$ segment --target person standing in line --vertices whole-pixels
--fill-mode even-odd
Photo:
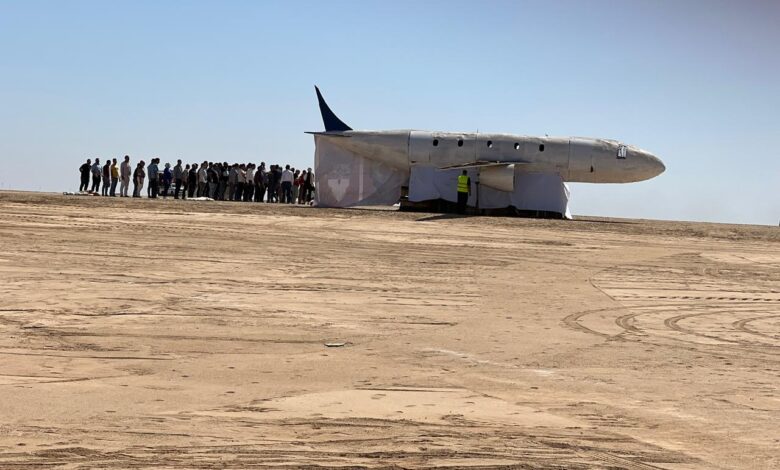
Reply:
[[[216,199],[223,201],[227,199],[228,187],[228,181],[230,178],[230,168],[226,162],[222,162],[217,165],[217,177],[219,180],[219,185],[217,185],[217,195]]]
[[[174,199],[179,199],[179,193],[182,188],[183,178],[183,174],[184,174],[182,166],[182,160],[178,159],[176,164],[173,169],[174,191]]]
[[[147,194],[147,198],[151,198],[151,193],[152,185],[150,176],[149,171],[151,170],[154,163],[154,158],[150,158],[150,162],[148,165],[144,164],[144,169],[146,184]]]
[[[286,203],[286,199],[284,191],[285,186],[287,186],[283,184],[284,167],[280,165],[277,165],[278,172],[277,183],[276,196],[277,202],[282,204]]]
[[[278,193],[276,189],[278,184],[277,165],[273,164],[269,166],[268,177],[268,182],[266,190],[268,194],[268,202],[274,203],[278,202]]]
[[[128,192],[131,174],[130,157],[126,155],[120,167],[120,177],[121,181],[120,190],[120,197],[128,197]]]
[[[100,163],[99,158],[96,158],[91,168],[92,180],[92,185],[91,192],[95,193],[99,191],[100,187],[101,175],[101,167]]]
[[[304,204],[305,202],[305,192],[306,178],[307,172],[305,169],[301,169],[300,178],[299,204]]]
[[[240,201],[244,201],[249,182],[247,178],[248,169],[249,165],[247,164],[240,164],[239,167],[238,179],[240,183],[241,188],[237,200]]]
[[[148,190],[148,197],[153,199],[157,198],[159,190],[159,175],[158,158],[153,158],[150,164],[147,168],[148,175],[149,179]]]
[[[470,196],[471,186],[470,178],[469,178],[467,170],[463,170],[461,175],[458,176],[457,183],[457,212],[460,214],[465,214],[466,209],[466,205]]]
[[[236,192],[234,200],[238,201],[242,201],[246,183],[246,165],[241,163],[238,167],[237,177]]]
[[[233,200],[240,201],[242,197],[243,193],[246,173],[244,164],[239,163],[236,167],[236,183],[234,191]]]
[[[220,169],[219,183],[218,196],[219,200],[226,200],[227,198],[230,169],[227,162],[222,162]]]
[[[298,195],[295,202],[298,204],[303,204],[305,199],[305,189],[306,171],[305,169],[301,169],[297,178],[298,180]]]
[[[264,164],[263,161],[255,172],[254,180],[255,184],[254,199],[255,202],[263,202],[264,194],[265,193],[264,182],[265,173],[264,168]]]
[[[213,165],[212,170],[213,170],[210,175],[210,185],[211,197],[215,200],[219,200],[220,183],[221,171],[221,163],[216,161]]]
[[[275,184],[274,193],[276,201],[280,203],[283,202],[283,192],[281,188],[281,181],[283,170],[281,165],[275,165]]]
[[[208,179],[207,174],[208,162],[204,161],[200,166],[198,173],[198,197],[202,197],[206,196]]]
[[[113,157],[112,162],[110,169],[110,191],[109,195],[112,197],[116,197],[116,188],[118,183],[119,177],[119,169],[117,165],[117,159]]]
[[[109,196],[110,176],[110,159],[107,159],[105,164],[101,168],[102,185],[101,194],[103,196]]]
[[[294,177],[289,164],[287,164],[281,176],[282,194],[283,192],[282,201],[283,203],[290,204],[292,203],[292,185]]]
[[[269,169],[266,174],[266,178],[265,183],[266,181],[267,202],[271,203],[275,202],[273,193],[275,172],[275,165],[269,165]]]
[[[214,186],[212,198],[215,200],[221,200],[221,195],[224,194],[223,184],[222,177],[222,162],[214,162],[214,173],[213,178]]]
[[[153,194],[154,198],[157,198],[159,196],[161,187],[163,170],[160,167],[160,158],[154,158],[155,167],[155,171],[156,175],[154,183]]]
[[[220,172],[220,168],[221,164],[218,162],[213,162],[210,168],[208,173],[209,185],[209,194],[212,199],[217,200],[218,198],[219,184]]]
[[[146,171],[148,179],[146,188],[147,190],[147,198],[151,198],[152,186],[152,177],[151,170],[153,169],[154,163],[154,158],[150,158],[150,164],[146,167]]]
[[[263,178],[263,182],[264,190],[267,195],[267,199],[266,200],[267,202],[271,202],[270,188],[272,175],[269,166],[269,171],[264,171]]]
[[[133,175],[134,186],[133,195],[134,198],[141,198],[141,191],[143,187],[145,175],[145,171],[144,169],[145,163],[142,159],[137,165]]]
[[[188,173],[188,195],[190,198],[195,197],[196,190],[198,185],[197,181],[198,169],[198,163],[193,163]]]
[[[307,170],[301,170],[300,178],[299,183],[299,195],[298,204],[304,204],[306,199],[306,182]]]
[[[181,197],[183,200],[187,200],[187,194],[189,186],[188,181],[190,168],[190,164],[186,164],[185,168],[183,169],[181,191],[182,189]]]
[[[314,174],[311,168],[307,168],[307,173],[305,178],[305,182],[304,186],[306,191],[305,198],[305,203],[308,204],[310,203],[314,196],[315,187],[314,182]]]
[[[293,173],[292,194],[292,203],[297,205],[298,201],[300,178],[300,171],[295,169],[290,169]]]
[[[234,163],[229,171],[228,182],[228,188],[226,200],[233,201],[236,192],[236,188],[238,179],[238,164]]]
[[[266,182],[267,202],[271,203],[275,202],[275,195],[273,189],[275,186],[275,165],[269,165],[269,169],[266,175]]]
[[[87,191],[89,188],[89,180],[91,172],[91,159],[87,159],[86,162],[79,167],[80,177],[80,181],[79,192]]]
[[[173,180],[173,173],[170,163],[166,163],[165,168],[163,172],[163,199],[167,199],[168,194]]]
[[[219,180],[219,176],[218,169],[219,163],[212,163],[210,162],[207,173],[209,183],[207,197],[209,197],[216,200]]]
[[[248,163],[246,168],[245,183],[243,199],[244,202],[252,202],[254,193],[255,185],[255,176],[254,164]]]
[[[281,178],[282,170],[281,166],[277,164],[273,166],[272,172],[273,176],[273,185],[272,190],[273,194],[274,202],[278,203],[282,202],[281,185]]]

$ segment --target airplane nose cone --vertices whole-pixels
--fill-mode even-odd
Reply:
[[[655,176],[657,176],[666,171],[666,166],[661,160],[661,159],[651,154],[650,157],[653,167],[653,171],[655,172]]]
[[[654,155],[645,151],[641,150],[638,152],[643,164],[641,165],[644,167],[645,179],[652,178],[659,175],[665,171],[666,167],[660,159]]]
[[[652,154],[648,154],[650,159],[652,168],[653,168],[654,176],[657,176],[663,173],[666,169],[664,164],[659,158]]]

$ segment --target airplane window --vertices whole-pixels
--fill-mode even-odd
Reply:
[[[433,146],[438,146],[439,141],[437,140],[439,139],[433,139],[433,143],[432,141]]]
[[[519,150],[520,149],[520,145],[519,143],[515,143],[514,146],[515,150]]]
[[[621,145],[618,147],[617,154],[617,158],[620,159],[625,159],[627,155],[627,148],[625,145]]]
[[[542,152],[543,152],[545,147],[544,144],[540,144],[539,147],[539,151]]]
[[[493,144],[492,141],[487,141],[487,146],[488,148],[492,148]]]
[[[459,139],[457,143],[458,147],[462,147],[463,145],[463,140],[461,139]]]

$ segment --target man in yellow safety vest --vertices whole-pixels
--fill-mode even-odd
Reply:
[[[471,186],[470,182],[470,178],[467,173],[467,170],[463,170],[461,175],[458,176],[457,191],[458,192],[457,199],[457,209],[459,214],[464,214],[466,209],[466,205],[470,195]]]

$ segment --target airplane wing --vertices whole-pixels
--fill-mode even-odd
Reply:
[[[334,137],[340,137],[347,138],[351,137],[350,135],[346,135],[339,131],[327,131],[323,132],[315,131],[306,131],[303,133],[314,135],[320,135]]]
[[[529,162],[515,161],[476,161],[462,164],[452,165],[437,168],[440,170],[461,169],[494,167],[514,165],[525,165]]]

